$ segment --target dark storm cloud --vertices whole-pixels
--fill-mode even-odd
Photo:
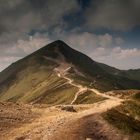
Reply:
[[[102,28],[100,27],[107,28],[113,30],[119,30],[123,31],[130,30],[136,26],[139,26],[140,24],[140,0],[95,0],[93,1],[92,1],[90,6],[86,12],[87,22],[87,26],[95,29],[98,28]]]
[[[140,51],[134,44],[132,48],[128,48],[123,46],[126,40],[121,36],[122,32],[117,36],[116,34],[116,30],[123,31],[127,34],[126,30],[134,29],[133,28],[140,25],[140,15],[139,17],[140,9],[140,0],[0,0],[0,70],[4,68],[14,61],[23,57],[45,45],[55,40],[59,39],[63,40],[74,48],[81,51],[85,53],[94,59],[104,63],[110,64],[115,66],[115,64],[119,67],[123,68],[134,67],[140,67],[138,59],[140,56]],[[96,31],[96,28],[100,30],[99,33],[92,31]],[[101,29],[104,28],[105,32],[100,32],[104,30]]]
[[[45,30],[47,31],[50,27],[58,25],[63,23],[63,16],[67,15],[76,11],[80,8],[79,7],[77,0],[69,0],[71,1],[65,0],[0,0],[0,69],[2,69],[7,65],[16,60],[30,53],[52,41],[48,36],[47,33],[44,35],[40,34],[36,34],[33,39],[29,37],[29,33],[33,30]]]
[[[6,0],[0,0],[0,20],[1,18],[0,25],[0,34],[1,36],[0,41],[4,42],[5,39],[3,38],[7,38],[7,40],[15,40],[29,32],[33,29],[46,29],[50,27],[51,26],[59,24],[63,19],[63,16],[67,14],[72,13],[76,10],[78,9],[78,3],[76,0],[72,0],[68,2],[67,0],[12,0],[14,1]]]

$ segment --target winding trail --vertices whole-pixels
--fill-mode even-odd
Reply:
[[[87,108],[84,110],[79,111],[76,113],[63,111],[56,106],[51,107],[49,108],[43,109],[42,114],[39,118],[35,120],[31,123],[21,127],[13,130],[12,132],[8,133],[8,136],[4,138],[1,138],[1,140],[7,140],[7,138],[10,140],[19,140],[23,138],[25,140],[53,140],[54,137],[57,137],[57,134],[62,133],[59,131],[67,128],[69,128],[69,124],[73,123],[78,120],[84,117],[91,115],[98,114],[96,113],[100,114],[103,112],[107,111],[107,110],[120,104],[121,102],[120,100],[116,101],[116,99],[109,99],[93,104],[89,105],[85,104],[86,105],[73,105],[74,108]],[[68,136],[71,137],[71,134]],[[96,139],[94,140],[98,140],[100,139]],[[96,118],[97,120],[99,119],[97,118]],[[70,106],[72,105],[67,105]],[[73,139],[76,140],[78,139]],[[109,131],[108,133],[110,133]]]
[[[92,88],[89,88],[85,86],[80,85],[76,83],[73,83],[73,80],[70,78],[66,76],[66,75],[69,70],[74,65],[67,63],[66,62],[64,56],[59,52],[60,51],[56,49],[56,52],[59,54],[60,58],[58,60],[50,58],[51,57],[46,57],[45,55],[45,59],[52,61],[58,64],[60,66],[56,68],[55,67],[54,71],[58,77],[62,78],[68,81],[68,85],[69,84],[73,86],[78,88],[79,89],[77,93],[75,93],[75,96],[72,102],[71,103],[71,104],[75,104],[74,103],[79,95],[83,93],[88,90],[89,90],[95,93],[96,94],[109,99],[111,100],[115,100],[117,104],[117,102],[122,102],[123,100],[116,97],[115,97],[108,95],[104,94],[106,93],[102,93],[96,89]]]
[[[72,102],[70,103],[73,104],[74,104],[80,94],[82,94],[88,90],[89,90],[95,93],[96,94],[109,99],[115,100],[117,102],[122,102],[122,99],[119,99],[119,98],[108,95],[107,95],[104,93],[102,93],[96,89],[92,88],[89,88],[85,86],[83,86],[79,84],[73,82],[73,79],[70,78],[66,76],[68,71],[69,71],[70,68],[71,70],[72,64],[67,63],[65,62],[65,58],[61,55],[59,54],[58,50],[56,50],[59,55],[61,56],[61,60],[56,60],[48,57],[44,57],[49,60],[54,61],[54,62],[59,64],[59,67],[55,68],[54,71],[58,77],[62,78],[68,81],[68,85],[69,84],[73,86],[78,88],[78,90],[75,94],[75,96]]]
[[[68,85],[69,84],[73,86],[78,88],[78,90],[75,94],[75,96],[71,103],[72,104],[74,104],[77,99],[79,95],[87,91],[87,87],[84,87],[81,85],[73,83],[73,80],[69,78],[64,75],[60,74],[56,74],[60,76],[59,77],[66,79],[68,81]]]
[[[57,139],[57,134],[59,134],[61,133],[60,129],[61,130],[68,128],[69,128],[69,124],[73,124],[76,121],[80,119],[89,115],[93,115],[99,113],[100,115],[103,111],[104,112],[113,107],[120,105],[122,100],[114,98],[111,97],[111,98],[105,100],[94,104],[88,105],[72,105],[76,110],[76,108],[87,108],[84,110],[79,111],[76,113],[63,111],[56,106],[55,106],[48,108],[43,109],[42,114],[39,118],[35,120],[30,124],[26,124],[25,126],[21,126],[21,128],[18,128],[9,133],[8,136],[2,139],[1,137],[1,140],[7,140],[7,138],[10,140],[19,140],[23,138],[25,140],[52,140],[56,137]],[[78,95],[74,97],[73,103],[75,101]],[[98,121],[98,118],[96,118],[95,121]],[[71,134],[69,134],[69,137],[71,137]],[[99,135],[103,135],[102,133]],[[94,140],[98,140],[100,139],[96,139]],[[79,94],[78,91],[77,94]],[[68,105],[68,106],[72,106],[70,105]],[[110,132],[111,131],[107,132],[110,133]],[[78,139],[73,139],[76,140]]]
[[[40,117],[35,120],[30,124],[26,124],[25,126],[21,126],[21,128],[18,128],[9,133],[9,136],[7,136],[9,140],[19,140],[23,138],[25,140],[53,140],[52,138],[57,134],[55,133],[59,133],[59,130],[62,129],[62,131],[65,127],[65,126],[69,127],[69,123],[79,119],[85,117],[89,115],[93,115],[99,113],[100,115],[103,111],[104,112],[113,107],[120,105],[123,100],[115,97],[110,96],[100,92],[97,90],[92,88],[88,88],[85,86],[84,86],[74,83],[72,79],[66,76],[67,70],[69,70],[70,67],[66,67],[64,70],[60,65],[61,68],[60,69],[58,68],[53,71],[55,71],[57,76],[66,80],[67,80],[67,83],[73,86],[78,88],[78,90],[75,95],[75,96],[70,105],[66,105],[68,106],[72,106],[71,105],[76,109],[77,108],[87,108],[84,110],[78,111],[77,113],[69,112],[64,111],[59,108],[57,107],[59,106],[54,106],[47,108],[43,109],[42,114]],[[89,90],[100,96],[108,98],[106,100],[98,102],[93,104],[89,104],[75,105],[74,104],[80,94],[82,94],[87,91],[88,90]],[[3,138],[3,139],[0,140],[8,140]]]
[[[73,80],[70,78],[66,76],[67,72],[68,71],[70,67],[66,68],[68,69],[63,70],[63,72],[59,69],[58,69],[55,71],[58,77],[62,78],[68,81],[68,85],[69,84],[73,86],[78,88],[79,89],[75,94],[75,96],[72,102],[70,103],[73,104],[74,104],[78,97],[78,96],[82,94],[88,90],[94,92],[94,93],[103,97],[107,98],[116,102],[116,104],[122,102],[123,100],[116,97],[110,96],[111,95],[107,95],[103,93],[102,93],[96,89],[92,88],[89,88],[85,86],[80,85],[76,83],[73,83]]]

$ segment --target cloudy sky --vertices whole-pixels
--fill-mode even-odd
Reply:
[[[96,61],[98,61],[122,69],[133,69],[140,68],[140,4],[140,0],[0,0],[0,71],[15,61],[25,56],[49,43],[55,40],[62,40],[77,50],[81,51],[89,56]]]

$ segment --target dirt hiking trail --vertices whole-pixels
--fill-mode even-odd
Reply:
[[[9,133],[6,138],[2,138],[1,140],[7,140],[7,137],[8,137],[9,140],[53,140],[61,140],[60,138],[62,134],[63,134],[63,136],[61,137],[64,137],[64,133],[61,132],[65,127],[65,130],[70,130],[69,126],[75,122],[75,124],[80,122],[78,121],[82,119],[82,118],[86,118],[88,116],[95,116],[97,117],[92,117],[95,119],[94,120],[100,127],[102,126],[102,129],[106,129],[104,127],[105,124],[106,123],[103,123],[103,127],[99,122],[101,121],[100,117],[98,117],[95,115],[104,112],[113,107],[120,105],[122,101],[122,99],[121,99],[106,95],[94,89],[88,89],[91,90],[95,93],[104,97],[109,98],[107,99],[94,104],[76,105],[71,105],[79,112],[70,112],[64,111],[59,108],[59,106],[55,106],[47,108],[42,109],[42,115],[31,123],[16,129],[15,129]],[[78,88],[79,88],[79,90],[75,95],[75,97],[71,103],[72,104],[73,104],[78,96],[87,90],[87,88],[77,84],[73,83],[73,80],[65,76],[61,76],[61,78],[63,78],[67,80],[69,84],[70,84]],[[69,133],[69,138],[65,138],[67,140],[87,140],[85,139],[84,138],[84,131],[83,134],[79,135],[79,138],[71,137]],[[101,132],[102,133],[97,135],[101,137],[104,133],[105,132]],[[108,131],[110,131],[110,127],[105,125],[105,127],[107,127]],[[108,138],[109,140],[109,136],[105,136]],[[67,106],[72,106],[70,105],[64,105]],[[77,129],[76,128],[73,128],[73,129]],[[78,129],[80,129],[81,128],[77,128]],[[81,124],[84,125],[86,124]],[[94,139],[97,140],[99,139]]]
[[[41,114],[39,118],[35,119],[32,123],[23,125],[23,126],[14,129],[10,132],[3,138],[0,139],[3,140],[112,140],[112,139],[109,138],[114,134],[114,136],[117,132],[101,119],[100,115],[101,113],[106,111],[111,108],[120,105],[123,100],[118,98],[107,95],[103,93],[100,93],[98,90],[84,86],[74,83],[72,79],[66,76],[67,70],[71,69],[70,68],[70,65],[65,65],[65,63],[64,62],[61,66],[56,69],[55,70],[56,74],[58,77],[66,79],[68,84],[78,88],[78,90],[76,94],[75,92],[75,96],[70,105],[64,105],[67,106],[73,106],[74,108],[77,112],[70,112],[62,110],[60,106],[55,106],[39,109],[41,110]],[[98,103],[91,104],[87,104],[75,105],[74,104],[78,96],[86,91],[89,90],[100,96],[108,98],[106,100],[98,102]],[[113,140],[118,140],[123,140],[122,137],[118,135],[117,139],[113,138]],[[89,132],[92,131],[92,137],[88,137],[90,136]],[[82,132],[79,135],[78,131]],[[124,140],[127,140],[126,137]]]

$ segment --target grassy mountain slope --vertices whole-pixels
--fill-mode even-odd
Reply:
[[[1,86],[3,90],[1,90],[0,99],[2,101],[10,101],[17,102],[15,101],[22,102],[45,103],[56,103],[54,104],[63,103],[69,103],[73,100],[74,96],[74,95],[77,90],[76,88],[69,85],[61,86],[62,84],[66,83],[66,80],[60,78],[55,75],[52,70],[57,65],[52,62],[49,62],[48,64],[48,60],[44,61],[42,64],[38,64],[38,59],[37,61],[33,60],[35,61],[33,65],[29,65],[23,64],[20,66],[25,66],[25,68],[21,70],[20,68],[16,74],[15,72],[15,76],[10,79],[11,81],[6,85],[4,85],[2,84]],[[31,61],[32,64],[32,62],[32,58],[29,62]],[[9,79],[5,79],[8,80],[10,80]]]
[[[140,82],[140,69],[136,69],[124,70],[120,70],[110,66],[100,63],[98,63],[99,66],[107,72],[113,75],[120,76],[133,80],[135,80],[139,82]]]
[[[105,90],[105,91],[113,89],[123,89],[140,88],[140,83],[137,81],[121,75],[117,75],[117,76],[111,73],[109,73],[100,66],[99,63],[96,62],[91,59],[87,56],[69,47],[68,45],[61,41],[57,41],[52,43],[47,47],[45,47],[38,51],[38,54],[44,55],[44,51],[45,53],[46,51],[45,55],[52,57],[56,59],[59,56],[55,52],[56,46],[58,49],[66,59],[66,61],[75,65],[78,70],[83,72],[90,81],[96,81],[95,87],[101,90]]]
[[[103,112],[103,117],[111,124],[123,132],[124,134],[131,135],[131,139],[134,140],[139,140],[140,138],[140,107],[140,91],[132,96],[130,96],[129,100],[124,101],[121,105],[111,109],[104,113]]]
[[[127,78],[128,76],[131,80],[132,79],[136,80],[140,82],[140,69],[135,69],[137,70],[131,70],[125,71]]]
[[[140,84],[138,81],[130,79],[127,77],[117,76],[113,74],[108,72],[96,62],[91,59],[85,55],[71,48],[62,41],[56,41],[42,48],[28,56],[14,63],[10,66],[0,73],[0,101],[12,101],[40,103],[57,104],[65,103],[69,103],[73,100],[74,96],[78,89],[76,87],[69,85],[65,79],[58,77],[54,71],[55,68],[61,66],[61,59],[65,59],[65,63],[71,64],[74,69],[83,74],[81,75],[74,71],[68,74],[71,78],[75,80],[75,82],[96,88],[103,91],[106,91],[114,89],[129,89],[133,88],[136,89],[140,88]]]

